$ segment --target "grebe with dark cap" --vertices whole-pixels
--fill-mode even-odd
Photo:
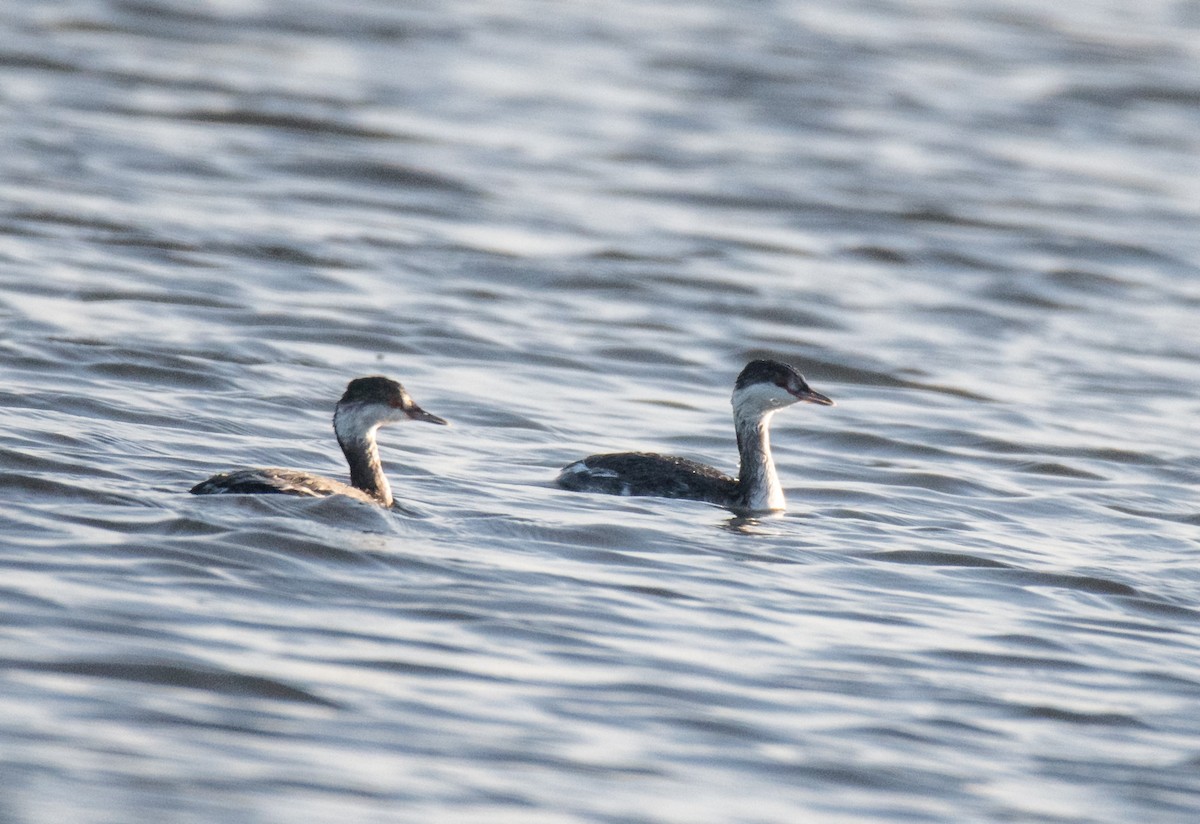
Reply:
[[[194,486],[190,491],[194,494],[284,494],[315,497],[343,495],[388,507],[393,505],[392,491],[381,466],[376,437],[378,427],[406,420],[413,420],[445,425],[447,421],[423,410],[415,403],[401,384],[386,377],[372,376],[352,379],[335,408],[333,423],[336,436],[350,468],[350,485],[307,472],[275,468],[246,469],[220,473]]]
[[[830,398],[811,389],[802,376],[787,364],[769,360],[753,360],[745,367],[737,378],[732,396],[733,411],[740,461],[738,478],[732,478],[712,467],[684,458],[647,453],[616,453],[591,456],[565,466],[556,480],[559,486],[569,490],[631,496],[651,496],[699,500],[741,511],[785,510],[786,502],[770,450],[769,425],[775,412],[800,401],[830,406],[835,404]]]

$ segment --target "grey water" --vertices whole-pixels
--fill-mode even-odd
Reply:
[[[3,823],[495,822],[653,824],[856,822],[1193,822],[1200,813],[1200,5],[1194,0],[1046,4],[1029,0],[717,0],[584,3],[354,0],[45,0],[0,4],[0,815]],[[746,519],[701,503],[567,493],[552,486],[559,466],[591,452],[649,449],[736,468],[728,395],[739,368],[755,356],[789,361],[838,406],[790,408],[776,417],[772,442],[790,506],[785,516]],[[400,505],[391,513],[347,500],[187,495],[194,482],[234,466],[286,466],[346,477],[329,418],[347,380],[389,374],[452,427],[394,426],[381,432],[384,463]]]

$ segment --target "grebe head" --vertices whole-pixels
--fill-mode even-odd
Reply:
[[[344,437],[360,438],[379,426],[406,420],[415,420],[447,426],[447,421],[422,409],[418,406],[400,383],[382,376],[355,378],[348,385],[335,410],[334,425],[340,440]]]
[[[789,365],[777,361],[765,360],[754,360],[747,364],[737,378],[732,398],[732,402],[736,416],[762,415],[799,402],[806,402],[830,406],[835,403],[826,396],[813,390],[801,375]]]

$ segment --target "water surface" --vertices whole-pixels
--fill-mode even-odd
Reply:
[[[871,2],[355,3],[59,0],[0,10],[0,205],[0,820],[16,822],[714,822],[1187,822],[1200,815],[1200,503],[1196,387],[1200,379],[1200,9],[1193,3]],[[791,409],[775,418],[774,449],[792,508],[782,517],[747,521],[705,504],[569,494],[550,483],[560,465],[596,450],[655,449],[735,468],[728,396],[736,372],[754,356],[790,361],[839,406]],[[349,378],[377,372],[400,378],[419,403],[454,426],[385,429],[383,459],[402,508],[390,514],[347,501],[189,497],[192,483],[234,465],[283,465],[343,476],[328,417]]]

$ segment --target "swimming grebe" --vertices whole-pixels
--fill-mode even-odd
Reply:
[[[194,494],[285,494],[316,497],[343,495],[388,507],[394,505],[390,486],[382,470],[375,433],[381,426],[409,419],[443,425],[448,422],[423,410],[414,402],[400,383],[382,376],[359,377],[351,381],[336,406],[333,419],[334,430],[350,469],[351,485],[313,474],[294,470],[271,468],[246,469],[220,473],[194,486],[190,491]]]
[[[736,379],[732,401],[740,460],[739,476],[734,479],[709,466],[683,458],[646,453],[616,453],[590,456],[563,468],[556,482],[568,490],[632,496],[652,496],[700,500],[742,511],[785,510],[786,503],[770,451],[769,424],[776,411],[799,401],[834,406],[830,398],[811,389],[802,376],[787,364],[768,360],[756,360],[748,363]]]

